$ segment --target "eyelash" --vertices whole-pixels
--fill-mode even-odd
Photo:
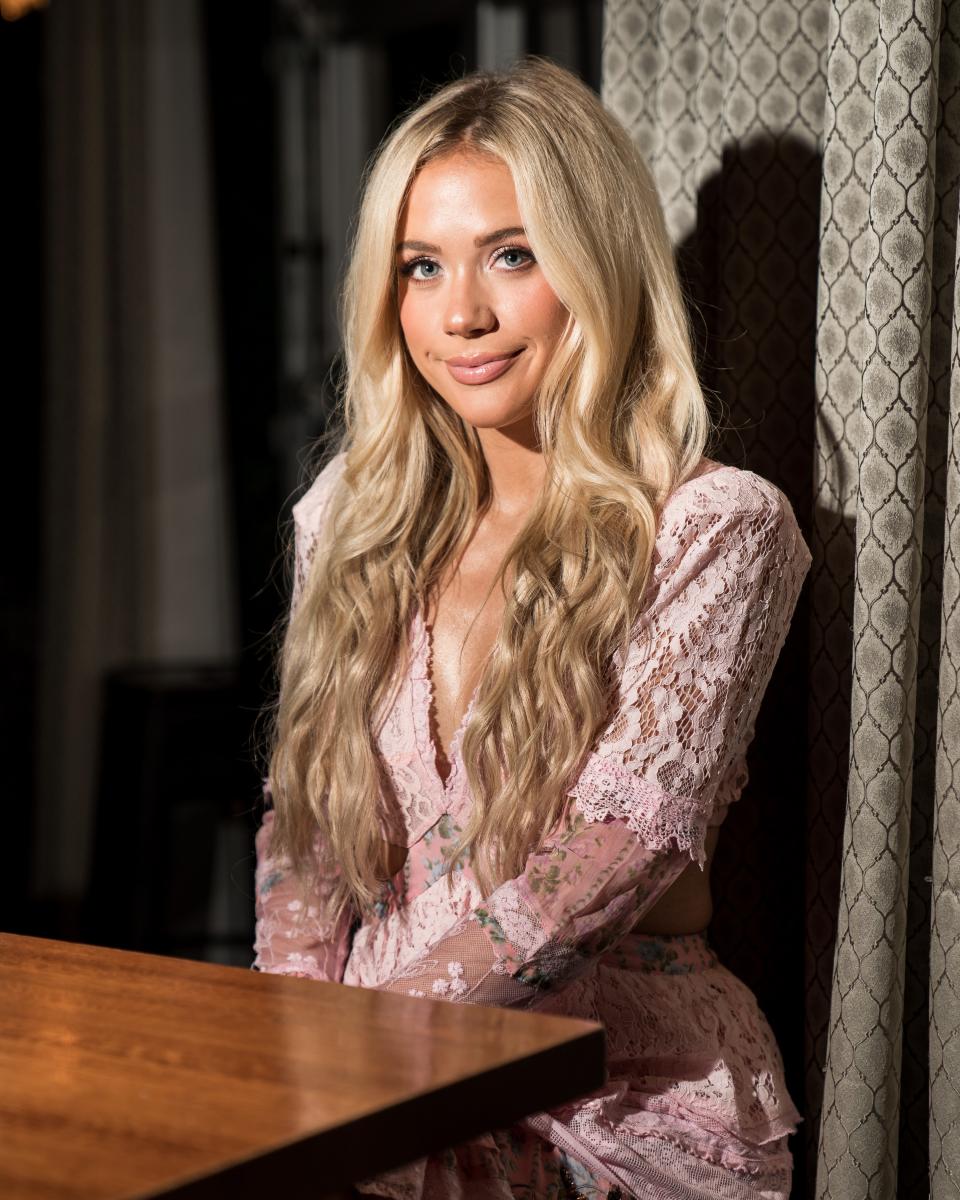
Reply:
[[[508,245],[498,248],[494,253],[492,261],[496,261],[504,255],[510,253],[514,253],[522,255],[525,261],[512,268],[507,268],[509,274],[519,272],[536,262],[532,252],[521,246]],[[400,274],[408,278],[415,284],[425,284],[433,282],[437,277],[425,279],[416,278],[413,273],[418,265],[425,263],[436,265],[435,260],[427,256],[420,256],[401,265],[399,269]]]

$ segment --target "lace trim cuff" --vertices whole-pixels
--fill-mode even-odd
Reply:
[[[493,892],[484,906],[486,912],[496,923],[497,930],[511,947],[518,961],[528,961],[543,948],[549,939],[536,912],[527,905],[519,889],[511,880]]]
[[[569,794],[576,800],[579,809],[589,821],[600,822],[610,818],[620,818],[651,849],[664,849],[672,840],[680,850],[687,851],[703,870],[706,862],[705,839],[711,807],[691,797],[672,794],[664,791],[625,766],[607,759],[590,759]]]

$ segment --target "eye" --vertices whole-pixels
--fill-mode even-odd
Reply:
[[[417,282],[428,282],[437,278],[440,273],[440,265],[430,258],[417,258],[401,265],[400,274]]]
[[[531,265],[535,262],[532,252],[522,247],[516,246],[510,246],[499,249],[494,256],[494,261],[511,271],[519,270]]]

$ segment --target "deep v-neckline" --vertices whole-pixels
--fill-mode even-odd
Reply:
[[[433,631],[421,609],[417,607],[415,611],[416,632],[422,657],[422,676],[426,684],[425,707],[423,714],[424,740],[428,750],[428,767],[445,793],[450,791],[459,774],[461,744],[472,715],[481,685],[486,672],[490,656],[489,654],[457,727],[452,735],[449,750],[445,749],[440,741],[439,728],[434,734],[435,690],[432,671],[433,665]],[[439,765],[441,752],[448,769],[445,779]]]

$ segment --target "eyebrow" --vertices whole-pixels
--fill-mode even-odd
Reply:
[[[524,227],[515,226],[501,228],[483,236],[474,239],[474,243],[477,248],[482,248],[496,242],[513,237],[527,237]],[[428,253],[441,253],[441,248],[436,245],[416,240],[407,240],[397,244],[397,250],[410,250]]]

